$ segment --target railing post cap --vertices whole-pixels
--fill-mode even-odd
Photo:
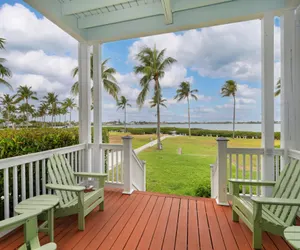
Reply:
[[[133,139],[133,137],[128,135],[127,136],[123,136],[122,139],[125,140],[129,140]]]
[[[219,142],[220,141],[229,141],[229,139],[224,137],[219,137],[215,140]]]

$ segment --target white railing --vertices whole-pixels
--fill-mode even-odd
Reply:
[[[132,183],[133,187],[135,190],[146,191],[146,166],[145,162],[140,160],[136,154],[134,150],[132,150],[132,167],[131,169],[133,174],[132,179]]]
[[[47,166],[46,168],[47,159],[56,153],[63,154],[69,161],[74,171],[82,171],[82,164],[86,147],[85,143],[73,146],[51,150],[15,157],[0,160],[0,176],[3,181],[3,187],[1,197],[0,209],[2,209],[1,213],[3,213],[5,218],[13,217],[13,208],[21,201],[31,197],[43,194],[50,193],[50,191],[47,192],[45,185],[48,181]]]
[[[124,152],[123,145],[121,144],[101,144],[100,147],[100,151],[102,155],[102,159],[104,159],[105,172],[108,175],[106,183],[111,184],[115,184],[120,185],[124,184],[124,170],[123,166]]]
[[[217,138],[218,148],[217,162],[210,165],[211,169],[211,191],[212,197],[217,199],[217,203],[223,205],[228,205],[228,199],[230,199],[231,187],[228,184],[228,179],[232,179],[253,180],[257,181],[262,179],[262,167],[263,157],[274,157],[274,165],[266,167],[272,168],[272,172],[268,179],[276,181],[279,177],[284,166],[284,162],[287,163],[292,159],[300,159],[300,151],[293,150],[289,150],[285,153],[283,149],[274,149],[266,150],[263,148],[228,148],[227,145],[228,140],[225,138]],[[240,195],[247,196],[251,196],[256,195],[260,196],[263,191],[261,187],[253,187],[249,185],[243,185],[240,191]],[[283,161],[285,157],[287,161]]]

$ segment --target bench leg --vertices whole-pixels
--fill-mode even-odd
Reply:
[[[48,210],[48,233],[50,240],[50,242],[54,242],[54,208],[52,208]]]
[[[239,222],[239,218],[238,214],[234,211],[234,208],[232,208],[232,220],[235,222]]]
[[[82,231],[85,229],[85,225],[84,208],[84,192],[80,192],[78,195],[78,211],[79,209],[78,214],[78,229]]]
[[[99,211],[104,211],[104,201],[102,201],[99,205]]]
[[[260,227],[255,227],[254,225],[253,236],[253,248],[256,249],[261,249],[262,247],[262,229],[261,231]]]

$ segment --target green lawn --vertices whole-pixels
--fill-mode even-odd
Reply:
[[[109,137],[110,135],[110,143],[122,143],[122,136],[129,135],[133,137],[132,144],[133,149],[136,149],[150,142],[152,138],[152,140],[154,140],[156,139],[156,135],[146,134],[148,135],[132,135],[127,133],[115,132],[110,132]]]
[[[139,154],[139,158],[146,161],[147,175],[147,191],[183,195],[194,195],[197,187],[210,183],[210,169],[209,165],[216,161],[217,149],[216,138],[206,137],[173,137],[163,141],[163,151],[157,151],[155,146],[144,151]],[[260,147],[261,143],[260,139],[234,139],[229,142],[229,147]],[[178,148],[182,148],[182,155],[177,155]],[[275,145],[279,144],[278,140]]]

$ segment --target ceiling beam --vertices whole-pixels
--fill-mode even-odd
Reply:
[[[166,33],[206,27],[236,22],[258,19],[262,18],[264,13],[271,11],[275,14],[279,14],[280,11],[289,7],[289,0],[240,0],[236,0],[214,5],[175,12],[173,12],[173,23],[169,25],[164,25],[164,17],[163,15],[122,22],[104,26],[87,29],[89,42],[109,42],[118,40],[135,38]]]
[[[210,5],[218,4],[228,2],[234,0],[200,0],[196,1],[194,0],[187,0],[181,1],[183,0],[172,0],[172,8],[173,12],[185,10],[189,9],[202,7]]]
[[[171,6],[170,0],[161,0],[161,2],[165,18],[165,24],[169,24],[173,23],[173,16]]]
[[[157,3],[149,4],[136,7],[128,8],[121,10],[119,10],[102,14],[94,15],[78,19],[78,27],[81,29],[89,28],[93,27],[106,25],[132,20],[139,19],[152,16],[163,15],[164,13],[160,3],[159,2]]]
[[[73,0],[70,2],[66,2],[62,3],[62,9],[63,15],[72,15],[74,14],[101,8],[115,5],[119,4],[126,3],[131,0],[84,0]]]

